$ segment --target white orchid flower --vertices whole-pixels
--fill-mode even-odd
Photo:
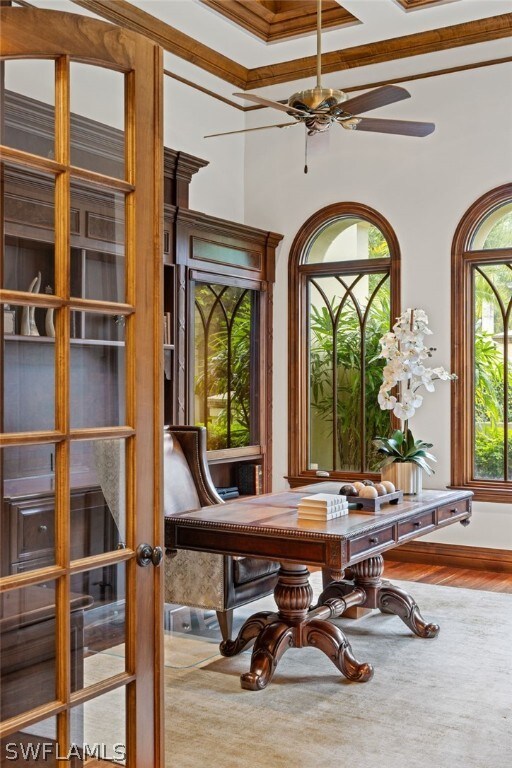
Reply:
[[[391,410],[396,406],[397,400],[395,396],[391,396],[385,392],[379,392],[378,397],[378,401],[379,405],[382,410]]]
[[[402,397],[402,401],[405,406],[412,407],[418,409],[422,404],[423,400],[423,396],[412,390],[407,390]]]
[[[381,351],[379,356],[386,361],[382,371],[382,384],[379,391],[378,400],[380,407],[384,410],[392,410],[397,417],[405,421],[411,418],[423,402],[423,396],[416,391],[422,386],[429,392],[435,391],[434,380],[449,380],[457,378],[443,367],[431,368],[422,364],[435,353],[435,348],[426,345],[424,339],[433,333],[428,326],[428,317],[424,310],[408,308],[397,318],[392,331],[384,334],[380,340]],[[398,387],[400,391],[398,395],[390,395],[391,391]]]
[[[410,405],[406,406],[399,402],[397,402],[394,407],[393,410],[394,415],[398,417],[400,420],[405,421],[413,417],[416,409]]]
[[[450,380],[454,378],[454,374],[450,374],[447,370],[442,367],[438,367],[433,369],[432,370],[433,374],[438,378],[442,380]]]

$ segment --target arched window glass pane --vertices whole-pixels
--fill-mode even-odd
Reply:
[[[310,242],[305,259],[305,263],[326,263],[352,261],[364,259],[381,258],[390,258],[389,244],[380,229],[367,220],[357,217],[345,216],[329,222],[316,233]]]
[[[510,319],[512,299],[512,263],[497,264],[480,264],[474,266],[473,294],[474,335],[473,339],[474,359],[474,479],[506,481],[512,479],[511,437],[510,432],[512,408],[511,398],[512,390],[508,373],[508,360],[510,353]]]
[[[470,250],[499,249],[508,248],[512,248],[512,200],[496,209],[487,215],[479,225],[471,241]]]
[[[377,471],[379,464],[372,441],[376,434],[386,434],[389,429],[389,412],[381,411],[377,400],[378,390],[382,380],[383,359],[377,359],[380,337],[390,329],[390,287],[389,274],[384,272],[314,277],[308,280],[309,296],[309,341],[310,399],[309,403],[310,447],[310,469],[363,472]]]

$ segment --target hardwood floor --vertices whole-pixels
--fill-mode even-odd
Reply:
[[[493,571],[475,570],[415,563],[398,562],[386,559],[385,564],[384,577],[392,581],[397,579],[473,589],[496,592],[512,593],[512,574],[502,573]]]

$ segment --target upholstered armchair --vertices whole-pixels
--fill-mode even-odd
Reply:
[[[216,611],[223,639],[230,639],[232,630],[233,609],[273,592],[280,564],[264,560],[247,557],[233,557],[209,553],[180,550],[176,553],[165,552],[165,602]],[[164,515],[189,511],[206,506],[224,503],[215,490],[206,459],[206,431],[205,427],[185,426],[167,426],[164,430]]]

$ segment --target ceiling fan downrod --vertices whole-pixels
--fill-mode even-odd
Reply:
[[[321,90],[321,68],[322,70],[321,61],[321,40],[322,18],[322,0],[317,0],[317,88]]]
[[[315,87],[293,94],[288,101],[289,106],[310,113],[317,113],[311,115],[311,124],[307,126],[311,135],[329,128],[331,122],[331,117],[328,113],[331,108],[340,104],[348,98],[345,93],[337,89],[323,88],[321,80],[322,74],[322,0],[317,0],[317,34],[316,83]],[[293,116],[298,119],[297,115]]]

